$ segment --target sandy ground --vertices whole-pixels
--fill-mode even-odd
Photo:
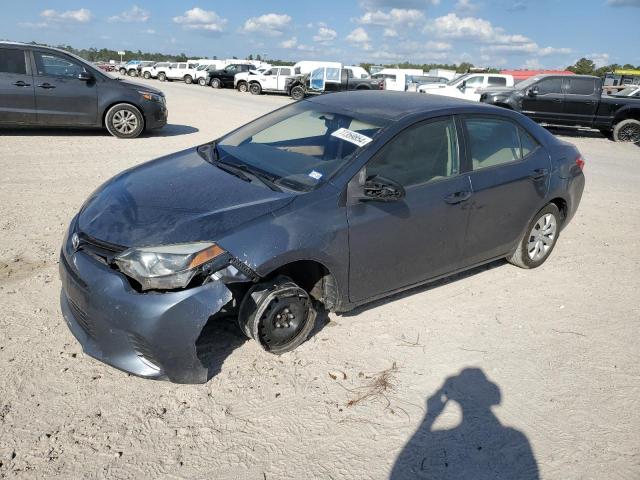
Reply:
[[[117,172],[155,157],[209,140],[288,101],[285,97],[252,95],[174,83],[155,84],[167,92],[171,124],[163,130],[132,141],[117,140],[102,132],[0,131],[0,478],[158,478],[272,479],[495,478],[520,462],[532,478],[565,479],[640,479],[640,280],[640,148],[616,144],[596,135],[571,135],[566,138],[580,148],[586,159],[587,189],[575,220],[564,232],[551,259],[540,269],[528,272],[501,262],[330,319],[310,340],[294,352],[275,358],[239,336],[233,326],[221,325],[212,346],[221,371],[205,385],[187,386],[144,380],[117,371],[86,356],[65,325],[59,309],[58,250],[67,223],[93,189]],[[510,459],[506,466],[491,462],[498,452]]]

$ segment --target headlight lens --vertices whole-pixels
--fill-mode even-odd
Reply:
[[[151,92],[145,91],[138,91],[145,100],[153,101],[155,102],[162,103],[163,101],[163,97],[157,94]]]
[[[214,243],[204,242],[172,245],[165,246],[136,248],[128,249],[114,259],[116,264],[123,273],[140,283],[142,290],[156,289],[167,290],[186,287],[195,275],[200,271],[202,266],[226,252]]]

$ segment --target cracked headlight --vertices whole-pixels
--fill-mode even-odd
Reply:
[[[197,273],[201,272],[203,266],[226,252],[214,243],[204,242],[181,244],[154,247],[134,248],[129,249],[113,259],[121,272],[138,282],[143,290],[155,289],[166,290],[186,287]]]

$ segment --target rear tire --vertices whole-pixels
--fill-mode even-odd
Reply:
[[[185,83],[188,84],[192,84],[193,82],[193,77],[192,79],[191,75],[185,75],[184,80]]]
[[[150,79],[151,77],[151,76],[150,72],[144,72],[143,77],[146,79]]]
[[[199,78],[198,80],[198,84],[201,86],[207,86],[207,82],[206,78]]]
[[[164,82],[166,79],[166,74],[164,72],[160,72],[157,77],[159,81]]]
[[[257,341],[264,350],[274,354],[280,354],[293,350],[305,341],[315,325],[316,313],[313,302],[308,293],[289,278],[284,276],[279,276],[271,280],[257,284],[250,289],[242,300],[238,317],[238,323],[241,330],[249,337]]]
[[[550,203],[537,213],[527,228],[526,232],[521,239],[515,252],[509,257],[507,257],[507,261],[521,268],[528,269],[536,268],[543,264],[549,257],[553,250],[558,239],[562,222],[562,218],[558,208],[555,204]]]
[[[122,75],[126,75],[126,73],[127,73],[125,68],[121,68],[120,67],[119,72]]]
[[[260,95],[262,92],[262,88],[260,84],[258,83],[251,83],[249,86],[249,90],[252,95]]]
[[[141,112],[134,106],[130,104],[121,103],[115,105],[109,109],[105,117],[105,125],[110,134],[118,138],[124,138],[129,139],[138,137],[144,129],[144,118]]]
[[[304,99],[305,95],[304,87],[300,86],[296,86],[291,89],[291,90],[290,94],[291,98],[297,101]]]
[[[138,76],[137,75],[137,70],[133,69],[131,69],[128,71],[128,75],[132,77]]]
[[[248,91],[248,87],[246,82],[239,82],[237,86],[237,90],[242,93],[246,93]]]
[[[614,141],[619,142],[629,142],[633,143],[640,144],[640,121],[633,119],[627,119],[620,122],[614,127],[613,132],[613,137]]]
[[[217,78],[213,78],[210,84],[212,88],[219,89],[222,87],[222,82]]]

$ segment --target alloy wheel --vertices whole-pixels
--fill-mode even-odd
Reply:
[[[125,135],[129,135],[137,129],[138,125],[138,119],[136,115],[132,112],[128,110],[119,110],[113,115],[112,122],[113,128],[120,133]]]
[[[544,258],[549,252],[553,246],[557,233],[557,221],[554,215],[549,212],[538,219],[530,233],[527,244],[527,251],[530,259],[534,261],[538,261]]]
[[[630,123],[621,127],[618,133],[618,140],[622,142],[627,142],[640,143],[640,123]]]

